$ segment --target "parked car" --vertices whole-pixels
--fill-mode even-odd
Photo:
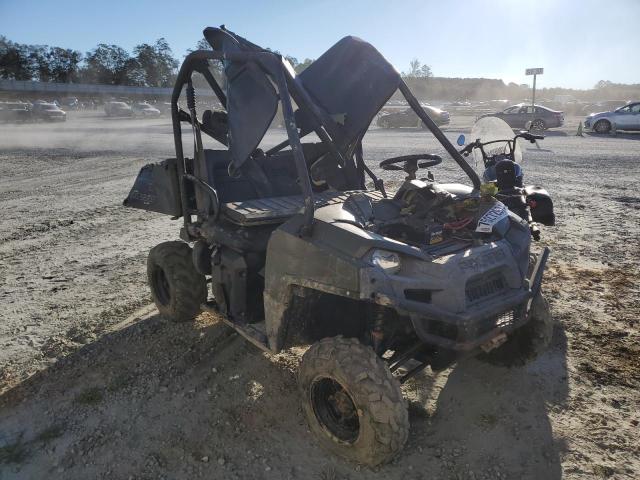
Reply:
[[[79,101],[76,97],[64,97],[61,101],[61,106],[65,108],[65,110],[69,111],[70,110],[79,110],[81,105]]]
[[[384,128],[416,127],[427,128],[411,108],[409,108],[400,112],[389,113],[383,114],[378,117],[377,124],[379,127]],[[434,122],[439,126],[445,125],[450,123],[450,116],[448,112],[432,106],[423,105],[423,107]]]
[[[158,102],[152,105],[160,111],[161,115],[171,115],[171,104],[168,102]]]
[[[32,116],[34,120],[50,121],[66,121],[66,112],[59,108],[57,104],[53,103],[40,102],[36,102],[33,106],[32,112]]]
[[[107,116],[126,117],[130,117],[134,115],[134,112],[131,106],[124,102],[118,101],[105,102],[104,109]]]
[[[555,110],[539,105],[532,106],[532,105],[519,104],[511,106],[500,112],[492,113],[483,115],[479,118],[489,117],[490,116],[499,118],[503,120],[512,128],[526,128],[528,123],[531,122],[531,130],[545,130],[549,128],[559,127],[563,125],[564,121],[564,112]]]
[[[161,114],[160,110],[149,104],[145,102],[140,102],[138,103],[134,103],[132,107],[135,116],[146,117],[144,118],[153,117],[159,117]]]
[[[582,107],[582,114],[588,115],[600,112],[606,112],[613,111],[624,106],[629,102],[617,100],[611,101],[603,101],[595,103],[590,103]]]
[[[0,122],[11,123],[26,122],[31,120],[30,104],[19,102],[8,102],[4,103],[0,103]]]
[[[585,128],[593,131],[597,133],[607,133],[611,131],[614,125],[616,129],[623,130],[640,130],[640,102],[634,102],[618,108],[613,111],[596,113],[592,113],[585,119],[584,124]]]

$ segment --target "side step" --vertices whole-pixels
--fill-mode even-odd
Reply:
[[[268,339],[266,333],[266,327],[264,321],[257,323],[241,325],[232,322],[220,313],[215,302],[208,302],[201,305],[202,310],[215,316],[221,320],[250,342],[262,350],[268,353],[273,353],[268,346]]]

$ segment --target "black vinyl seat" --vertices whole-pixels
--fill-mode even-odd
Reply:
[[[294,161],[290,150],[281,151],[268,157],[257,158],[246,162],[237,176],[229,176],[229,166],[231,156],[228,150],[213,150],[205,149],[205,161],[207,169],[207,182],[215,188],[224,211],[231,220],[244,224],[255,224],[280,222],[300,211],[304,205],[303,196],[298,182]],[[320,144],[304,144],[305,157],[310,163],[322,155],[326,148]],[[267,195],[261,194],[260,175],[271,192]],[[259,170],[258,174],[250,169]]]

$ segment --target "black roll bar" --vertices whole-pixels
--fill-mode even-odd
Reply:
[[[191,222],[187,196],[183,181],[186,177],[186,167],[182,142],[181,116],[178,107],[178,102],[184,85],[188,83],[194,70],[204,74],[205,78],[213,89],[223,105],[226,105],[226,98],[212,75],[207,75],[203,73],[206,69],[206,61],[211,60],[245,62],[254,61],[273,76],[277,85],[285,123],[304,199],[304,221],[301,234],[309,234],[312,228],[314,215],[314,206],[313,194],[305,159],[294,117],[290,94],[288,89],[285,68],[279,55],[269,52],[243,52],[225,53],[208,50],[199,50],[191,53],[187,56],[181,66],[172,92],[171,103],[172,122],[176,155],[177,159],[181,204],[185,230]]]
[[[399,89],[409,104],[410,106],[427,127],[440,142],[458,165],[459,165],[472,181],[475,190],[479,190],[481,185],[481,181],[474,169],[469,165],[455,147],[438,127],[435,123],[424,110],[404,81],[400,80]]]

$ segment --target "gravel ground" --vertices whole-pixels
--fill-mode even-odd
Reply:
[[[551,350],[524,368],[504,369],[469,360],[437,375],[428,371],[404,385],[412,426],[405,450],[394,462],[375,471],[341,461],[320,451],[307,429],[298,402],[294,376],[302,350],[294,350],[271,356],[261,353],[210,316],[203,315],[192,325],[173,325],[154,313],[146,285],[145,258],[152,245],[178,237],[179,223],[159,215],[124,208],[120,206],[142,164],[172,156],[172,139],[168,120],[111,120],[92,113],[72,113],[66,125],[0,126],[0,416],[0,479],[190,479],[194,478],[305,479],[471,479],[640,478],[639,406],[640,402],[640,196],[636,191],[640,178],[639,135],[575,137],[577,118],[525,152],[526,182],[544,185],[555,198],[558,226],[544,228],[542,244],[551,246],[552,255],[545,286],[557,325]],[[442,150],[428,133],[411,129],[388,131],[373,130],[366,136],[365,157],[378,174],[378,161],[391,156]],[[464,178],[450,160],[433,170],[438,180],[456,181]],[[446,129],[451,139],[468,132],[473,119],[458,118]],[[265,138],[273,145],[285,136],[276,129]],[[391,186],[400,180],[384,174]]]

